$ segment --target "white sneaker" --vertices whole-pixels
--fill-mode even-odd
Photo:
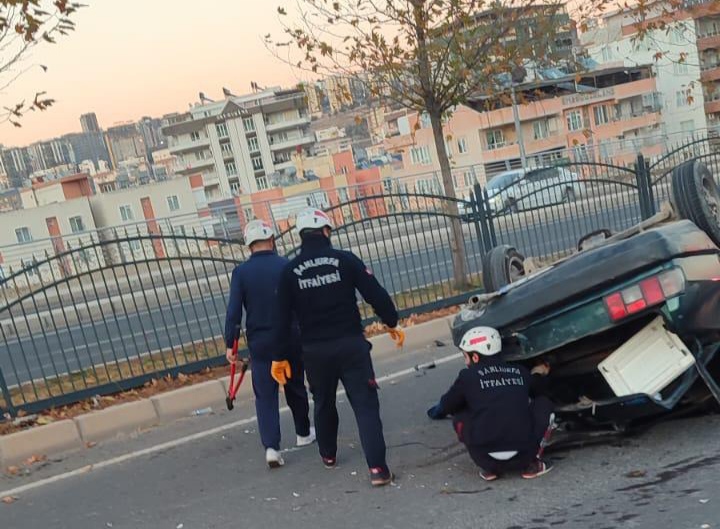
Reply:
[[[266,461],[268,465],[271,469],[278,468],[284,465],[284,460],[281,454],[277,450],[270,448],[266,448]]]
[[[316,432],[314,427],[310,427],[310,432],[308,436],[303,436],[297,435],[297,443],[296,443],[299,448],[311,445],[316,439]]]

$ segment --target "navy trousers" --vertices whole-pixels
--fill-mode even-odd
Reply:
[[[363,337],[359,336],[319,343],[308,346],[303,345],[303,357],[310,390],[313,396],[315,425],[319,450],[321,457],[336,457],[339,420],[336,405],[336,394],[340,380],[343,384],[349,401],[355,415],[362,447],[369,467],[386,467],[386,449],[379,409],[378,391],[370,354],[370,344]]]
[[[518,452],[512,459],[503,461],[492,458],[483,447],[467,444],[462,434],[465,425],[470,419],[469,415],[462,412],[453,417],[453,425],[459,440],[465,444],[471,458],[476,465],[485,470],[496,474],[508,471],[521,470],[535,460],[542,440],[549,425],[551,415],[553,411],[553,403],[543,395],[534,399],[530,405],[533,424],[532,431],[532,439],[528,441],[528,446]]]
[[[271,360],[267,360],[252,358],[251,350],[251,371],[258,427],[262,444],[264,448],[280,449],[281,433],[279,411],[279,386],[271,376]],[[297,435],[306,436],[310,434],[309,407],[308,397],[304,381],[303,362],[298,358],[294,358],[290,360],[292,375],[284,387],[285,398],[292,414]]]

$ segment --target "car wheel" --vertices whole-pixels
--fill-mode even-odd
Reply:
[[[483,260],[483,277],[484,287],[487,292],[493,292],[524,277],[525,273],[524,264],[525,257],[518,252],[515,248],[507,245],[503,245],[494,248],[487,254]]]
[[[567,188],[564,193],[564,201],[567,202],[574,202],[576,199],[576,194],[575,190],[571,188]]]
[[[692,221],[710,237],[716,245],[720,245],[720,190],[707,166],[699,160],[690,160],[676,167],[672,173],[672,196],[673,204],[679,216]]]

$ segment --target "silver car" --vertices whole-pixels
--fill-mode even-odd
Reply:
[[[583,195],[585,191],[585,186],[580,180],[577,174],[563,167],[548,167],[526,170],[520,169],[503,172],[493,177],[486,186],[492,212],[527,210],[572,201]]]

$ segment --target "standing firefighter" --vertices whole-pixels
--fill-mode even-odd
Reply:
[[[392,482],[393,476],[386,462],[386,450],[379,410],[377,386],[370,354],[371,345],[364,337],[356,293],[356,289],[389,329],[391,337],[401,346],[404,339],[404,332],[398,326],[398,314],[390,297],[359,258],[352,253],[335,249],[329,243],[332,225],[327,215],[319,210],[310,208],[297,213],[296,228],[302,238],[301,253],[284,268],[278,291],[278,342],[284,342],[290,334],[291,314],[297,314],[300,327],[303,357],[314,402],[319,451],[326,468],[336,467],[338,416],[336,401],[338,382],[342,381],[357,421],[361,442],[370,471],[372,486],[382,486]],[[297,375],[286,358],[278,355],[272,366],[273,377],[282,385]],[[287,348],[282,346],[277,350],[281,355]]]
[[[546,397],[538,395],[544,378],[549,372],[548,365],[537,365],[530,373],[524,366],[508,363],[496,358],[502,347],[501,337],[497,330],[489,327],[477,327],[467,331],[460,344],[467,368],[462,370],[452,386],[434,407],[428,410],[428,416],[433,419],[441,419],[448,415],[453,415],[453,424],[459,440],[465,444],[472,459],[481,468],[480,477],[487,481],[495,480],[502,472],[521,469],[523,478],[530,479],[540,476],[550,471],[552,467],[541,458],[543,444],[549,437],[553,425],[552,404]]]
[[[238,361],[232,349],[236,329],[240,326],[244,307],[246,318],[246,332],[252,367],[251,371],[257,418],[261,441],[266,451],[266,462],[271,469],[285,464],[279,451],[281,438],[278,396],[278,385],[271,375],[271,363],[274,355],[273,322],[276,301],[277,287],[282,271],[288,260],[278,255],[275,250],[273,230],[269,224],[259,219],[248,223],[244,231],[244,238],[251,251],[251,256],[246,262],[236,267],[232,274],[230,294],[226,319],[225,334],[228,361],[232,363]],[[288,323],[288,339],[282,345],[287,348],[283,353],[296,376],[284,387],[285,397],[294,419],[298,446],[308,446],[316,437],[309,421],[309,405],[304,380],[297,326]]]

